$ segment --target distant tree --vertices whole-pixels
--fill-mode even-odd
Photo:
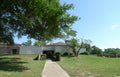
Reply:
[[[32,42],[33,41],[29,40],[26,42],[22,43],[22,45],[27,46],[32,46]]]
[[[120,49],[118,48],[108,48],[104,50],[104,54],[115,55],[116,55],[120,54]]]
[[[44,42],[36,41],[34,44],[34,46],[45,46],[46,44],[46,42]]]
[[[101,49],[95,46],[93,46],[92,45],[90,54],[97,55],[104,53],[103,52]]]
[[[14,43],[14,39],[13,38],[15,33],[19,38],[22,36],[26,36],[30,38],[33,38],[39,41],[42,41],[51,40],[55,38],[63,38],[64,36],[64,34],[69,34],[69,32],[75,31],[71,29],[71,25],[77,20],[78,20],[78,17],[70,14],[69,15],[68,10],[73,9],[73,4],[60,4],[60,0],[0,0],[0,42],[8,42],[12,44]],[[65,28],[69,28],[67,30],[67,32]]]

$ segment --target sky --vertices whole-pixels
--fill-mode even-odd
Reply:
[[[92,41],[92,45],[96,45],[98,47],[102,49],[109,48],[120,48],[120,34],[119,36],[120,32],[120,0],[61,0],[59,1],[63,4],[64,3],[70,3],[74,4],[74,9],[70,10],[69,13],[73,15],[75,15],[81,18],[81,19],[74,23],[72,27],[73,29],[77,31],[77,38],[81,38],[88,39]],[[21,37],[23,38],[19,39],[15,37],[15,42],[18,43],[27,42],[26,37]],[[57,41],[62,41],[60,40],[59,40]]]

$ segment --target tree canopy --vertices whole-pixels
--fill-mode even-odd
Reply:
[[[78,56],[80,54],[89,54],[91,51],[91,45],[89,45],[93,42],[91,40],[87,39],[82,39],[84,38],[79,39],[75,38],[71,38],[70,40],[65,40],[66,44],[71,48],[72,48],[73,51],[72,51],[74,55],[74,56]],[[85,49],[87,51],[80,53],[80,52],[81,49]]]
[[[50,40],[54,38],[63,38],[65,33],[68,34],[71,32],[72,32],[72,36],[75,31],[71,29],[71,25],[79,18],[76,16],[74,16],[68,13],[68,10],[73,9],[73,4],[65,4],[61,5],[59,0],[0,0],[0,42],[5,42],[14,43],[14,42],[13,38],[15,34],[20,38],[22,36],[26,36],[29,38],[33,38],[37,40],[42,41]],[[68,28],[67,30],[65,29]]]
[[[108,48],[104,50],[104,54],[113,55],[120,55],[120,48]]]
[[[97,55],[99,55],[103,53],[103,51],[101,49],[94,45],[94,46],[91,47],[91,51],[90,54]]]
[[[34,46],[45,46],[46,44],[46,42],[36,41],[34,44]]]
[[[69,40],[65,40],[66,44],[71,48],[72,48],[72,53],[73,51],[74,56],[78,56],[80,53],[80,49],[84,48],[88,49],[86,48],[90,48],[86,46],[90,45],[90,41],[89,43],[90,40],[82,39],[73,38]]]

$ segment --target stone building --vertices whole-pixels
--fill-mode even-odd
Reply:
[[[10,45],[9,45],[5,43],[0,43],[0,54],[19,54],[19,49],[21,45],[20,44]]]

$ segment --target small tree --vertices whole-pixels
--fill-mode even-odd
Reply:
[[[75,56],[78,56],[80,52],[81,47],[82,48],[85,48],[85,44],[89,43],[85,41],[87,40],[83,40],[83,38],[80,43],[79,39],[73,38],[69,40],[66,40],[67,45],[74,50],[73,51],[73,52]]]

